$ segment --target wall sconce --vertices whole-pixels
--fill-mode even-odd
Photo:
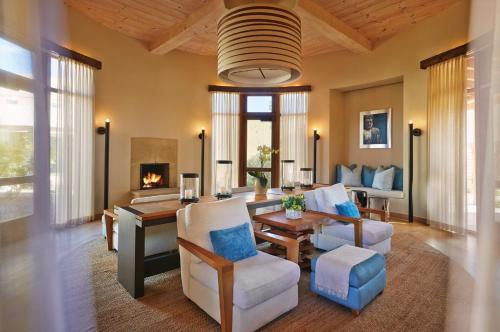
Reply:
[[[317,183],[317,142],[320,138],[317,128],[314,128],[313,135],[313,183]]]
[[[201,191],[201,196],[205,195],[204,194],[204,167],[205,147],[205,137],[206,139],[205,129],[203,128],[201,128],[201,132],[199,133],[198,137],[201,141]]]
[[[105,126],[96,128],[99,135],[105,135],[105,139],[104,172],[104,200],[103,205],[105,211],[108,207],[108,203],[109,183],[109,152],[110,130],[110,120],[109,118],[105,120]]]
[[[418,128],[414,128],[413,120],[410,120],[408,124],[409,128],[409,190],[408,221],[413,224],[413,136],[418,137],[422,135],[422,130]]]

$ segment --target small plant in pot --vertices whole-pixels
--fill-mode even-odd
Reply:
[[[254,186],[256,194],[266,194],[267,190],[268,180],[264,171],[249,171],[248,174],[255,178]],[[273,154],[277,154],[279,150],[273,150],[270,146],[262,145],[257,147],[258,153],[258,159],[260,164],[260,168],[264,168],[265,163],[270,161]]]
[[[282,198],[282,205],[284,209],[285,207],[286,217],[289,219],[298,219],[302,218],[302,213],[305,209],[305,201],[303,193],[298,195],[290,195]]]

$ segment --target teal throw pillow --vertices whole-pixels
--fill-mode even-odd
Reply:
[[[245,223],[241,225],[225,229],[210,231],[209,233],[211,241],[215,254],[223,257],[233,262],[237,261],[257,255],[256,248],[249,229],[249,225]]]

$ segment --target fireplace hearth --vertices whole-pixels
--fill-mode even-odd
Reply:
[[[164,188],[168,188],[169,180],[169,163],[147,163],[145,164],[140,164],[140,189],[144,190],[151,189]]]

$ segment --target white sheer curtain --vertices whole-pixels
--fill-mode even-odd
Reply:
[[[94,103],[94,92],[93,69],[89,66],[65,57],[52,58],[51,75],[53,89],[55,84],[56,92],[51,92],[51,169],[52,217],[52,222],[57,226],[80,223],[92,220],[94,211],[93,207],[94,157],[94,123],[93,119]]]
[[[216,160],[232,160],[232,175],[233,187],[238,187],[239,147],[239,124],[240,102],[240,96],[238,93],[218,92],[213,92],[212,95],[212,180],[212,193],[215,193],[215,182]]]
[[[280,95],[280,110],[281,114],[280,121],[280,159],[285,160],[290,159],[295,161],[294,165],[296,174],[295,178],[298,182],[299,178],[300,168],[309,167],[307,156],[307,123],[309,94],[306,92],[299,92],[297,93],[284,93]]]
[[[465,77],[466,63],[465,56],[459,56],[444,62],[431,66],[429,70],[428,91],[429,164],[428,207],[428,219],[433,226],[460,234],[465,232],[466,218],[466,130]]]

